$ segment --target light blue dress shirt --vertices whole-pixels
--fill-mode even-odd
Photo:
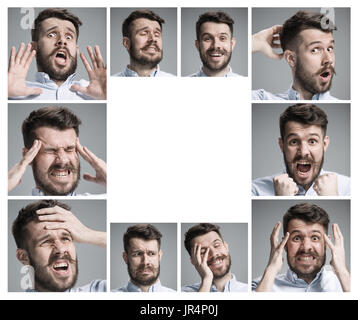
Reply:
[[[88,284],[81,287],[75,288],[71,288],[63,292],[105,292],[107,291],[106,287],[107,288],[106,280],[93,280]],[[38,292],[34,289],[27,289],[26,292]]]
[[[268,92],[263,89],[253,90],[252,93],[252,100],[304,100],[300,98],[300,97],[299,93],[295,90],[294,90],[291,85],[291,88],[285,92],[281,94],[275,94]],[[338,100],[338,99],[330,95],[329,91],[327,91],[327,92],[315,94],[312,98],[311,100]]]
[[[224,292],[247,292],[248,290],[248,285],[244,283],[237,281],[235,275],[232,274],[232,279],[225,284]],[[197,284],[187,285],[183,287],[182,286],[182,291],[185,292],[198,292],[201,286],[201,283],[195,283]],[[215,286],[214,284],[210,287],[210,292],[220,292]]]
[[[335,273],[331,270],[329,266],[324,266],[321,270],[316,276],[314,280],[309,284],[305,281],[299,278],[294,272],[289,269],[287,270],[286,274],[280,274],[276,276],[272,290],[272,292],[342,292],[343,290],[338,278]],[[252,290],[254,291],[257,287],[261,281],[261,277],[256,279],[252,283]]]
[[[278,174],[270,176],[255,179],[252,183],[252,187],[251,191],[253,196],[275,196],[274,186],[273,179],[276,175],[277,176],[281,174]],[[336,174],[337,176],[338,192],[339,196],[350,196],[351,192],[350,187],[350,179],[349,177],[332,172],[329,172]],[[314,183],[312,183],[311,187],[306,191],[302,186],[298,185],[299,190],[296,196],[318,196],[313,187]],[[320,175],[322,175],[328,172],[321,170]]]
[[[85,95],[79,92],[71,90],[71,86],[75,84],[85,87],[89,86],[89,82],[85,80],[75,81],[74,78],[76,74],[70,75],[64,83],[60,87],[53,81],[49,77],[47,73],[41,72],[37,72],[36,77],[34,82],[26,81],[27,87],[36,88],[41,88],[43,92],[38,95],[34,95],[15,97],[9,97],[9,100],[73,100],[93,100],[93,98]]]
[[[142,292],[141,289],[130,281],[128,281],[127,285],[113,290],[110,292]],[[159,280],[149,288],[148,292],[175,292],[177,291],[172,289],[161,285],[160,280]]]
[[[31,196],[46,196],[44,192],[36,187],[35,187],[32,189]],[[87,196],[91,195],[90,193],[76,194],[76,192],[74,191],[70,193],[65,196]]]
[[[128,65],[125,70],[119,73],[112,75],[115,77],[139,77],[138,73],[128,68]],[[175,77],[175,75],[162,71],[160,69],[159,65],[158,65],[156,70],[155,70],[151,73],[149,77]]]
[[[210,77],[203,72],[202,67],[199,72],[189,75],[189,77]],[[232,70],[230,66],[229,72],[222,77],[244,77],[236,73],[232,72]]]

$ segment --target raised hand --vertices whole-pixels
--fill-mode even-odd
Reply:
[[[83,87],[77,84],[72,86],[71,89],[80,92],[85,95],[89,96],[96,99],[102,100],[106,100],[107,82],[107,76],[106,67],[100,51],[99,45],[94,47],[94,53],[90,46],[87,46],[87,50],[91,60],[92,66],[90,64],[83,53],[80,54],[81,59],[88,73],[90,82],[87,87]]]
[[[93,153],[88,149],[80,144],[79,140],[77,137],[76,146],[77,150],[84,159],[84,160],[88,162],[95,171],[96,175],[94,176],[93,176],[89,174],[85,174],[84,173],[83,178],[88,181],[94,182],[101,185],[106,186],[107,178],[107,167],[105,161],[99,158]]]
[[[194,265],[200,276],[202,280],[202,284],[199,290],[199,291],[204,292],[208,292],[210,291],[214,276],[211,270],[208,265],[208,258],[210,250],[210,248],[207,248],[203,256],[201,252],[202,248],[201,244],[199,244],[195,243],[194,247],[192,250],[191,257],[191,261],[193,265]]]
[[[8,191],[10,191],[20,184],[22,178],[25,172],[28,165],[32,163],[33,159],[35,158],[38,153],[40,149],[42,144],[40,140],[34,140],[34,142],[31,148],[24,154],[23,158],[10,169],[8,173]]]
[[[8,73],[8,97],[15,97],[33,95],[38,95],[42,93],[42,88],[30,88],[26,86],[26,79],[28,72],[30,66],[32,61],[36,54],[36,50],[31,50],[32,46],[31,43],[27,45],[25,50],[25,44],[22,42],[17,53],[16,48],[12,46],[11,50]]]
[[[344,239],[339,227],[338,224],[332,224],[332,228],[334,244],[330,239],[325,233],[324,236],[326,242],[331,251],[331,261],[330,263],[332,267],[337,275],[339,279],[343,289],[346,293],[350,291],[350,274],[346,266],[345,255],[344,243]]]
[[[104,247],[106,246],[106,233],[104,232],[96,231],[89,228],[82,224],[80,220],[70,211],[58,206],[53,207],[40,209],[36,211],[39,221],[46,223],[46,230],[54,230],[63,229],[68,231],[71,235],[74,241],[81,243],[87,243]]]
[[[274,51],[275,48],[281,48],[281,44],[279,42],[279,33],[282,29],[282,25],[275,25],[275,26],[263,30],[257,33],[252,36],[252,52],[260,52],[270,58],[278,60],[282,59],[283,53],[279,54]]]

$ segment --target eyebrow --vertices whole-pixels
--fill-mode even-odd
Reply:
[[[287,135],[286,138],[287,139],[291,137],[296,137],[299,135],[295,133],[291,133]],[[309,136],[312,137],[312,136],[320,138],[322,137],[317,133],[310,133]]]
[[[301,234],[302,234],[302,231],[300,230],[294,230],[290,232],[291,235],[296,233]],[[321,234],[323,233],[319,230],[313,230],[309,233],[312,234],[317,233]]]
[[[55,26],[51,27],[46,30],[45,31],[46,34],[48,32],[54,30],[58,28],[58,26]],[[67,27],[66,28],[66,29],[75,34],[76,34],[75,30],[71,29],[73,28]]]
[[[313,41],[306,45],[309,46],[307,47],[317,44],[322,44],[323,42],[318,40],[317,41]],[[335,41],[333,38],[330,42],[330,44],[334,44],[335,42]]]
[[[52,235],[51,234],[48,234],[44,235],[44,236],[40,238],[35,241],[37,244],[42,242],[43,241],[47,239],[52,238]],[[72,240],[72,237],[70,233],[63,231],[61,234],[61,236],[66,236],[71,238]]]
[[[231,35],[229,33],[225,32],[221,32],[217,35],[225,35],[229,37]],[[204,33],[200,36],[203,37],[206,35],[213,36],[214,34],[207,32]]]
[[[147,27],[146,25],[145,27],[141,28],[136,31],[136,33],[138,33],[147,29],[149,29],[148,25]],[[163,31],[159,28],[157,27],[153,30],[161,32]]]

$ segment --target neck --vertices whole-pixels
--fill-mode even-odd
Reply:
[[[205,66],[202,67],[202,71],[208,76],[213,77],[222,77],[226,75],[230,70],[229,64],[228,66],[227,66],[223,69],[218,71],[209,69]]]
[[[231,272],[228,272],[225,276],[215,279],[214,277],[213,283],[217,289],[221,292],[223,292],[227,283],[228,282],[232,279],[232,275]]]
[[[64,80],[56,80],[52,78],[49,78],[54,82],[55,82],[57,86],[60,86],[68,79]],[[47,74],[45,71],[43,71],[38,65],[38,72],[45,72]]]
[[[146,65],[139,64],[132,60],[131,60],[129,65],[128,66],[129,69],[136,72],[140,77],[149,77],[158,67],[158,65],[154,66],[154,67]]]

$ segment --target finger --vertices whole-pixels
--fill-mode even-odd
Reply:
[[[286,232],[285,236],[282,240],[278,248],[280,252],[282,252],[288,240],[290,235],[289,232]]]
[[[91,161],[90,157],[88,155],[85,151],[83,146],[80,143],[79,138],[78,137],[76,140],[76,146],[77,150],[84,159],[86,161],[90,163]]]
[[[97,64],[99,68],[105,68],[105,66],[103,58],[101,54],[101,53],[100,49],[98,45],[97,45],[94,47],[97,60]]]
[[[82,86],[78,84],[75,84],[71,86],[71,90],[80,92],[81,93],[85,95],[87,95],[88,89],[87,87]]]
[[[91,66],[87,60],[84,54],[82,53],[80,53],[80,57],[88,73],[91,73],[93,71]]]
[[[323,237],[324,235],[324,239],[326,243],[332,252],[333,248],[334,250],[334,245],[330,239],[329,240],[328,234],[327,236],[324,232]]]
[[[22,160],[23,164],[27,165],[31,163],[38,153],[41,148],[42,144],[40,140],[35,139],[33,144],[31,148],[27,151]]]
[[[97,61],[92,48],[93,47],[87,46],[87,51],[89,55],[92,62],[93,68],[93,69],[97,69],[98,67]]]
[[[340,246],[342,245],[344,240],[343,235],[341,232],[340,228],[339,228],[338,224],[332,224],[332,230],[335,243],[335,244]]]
[[[201,254],[201,246],[202,245],[198,244],[196,250],[196,262],[197,260],[198,264],[201,264],[202,263]]]
[[[32,61],[36,55],[36,50],[32,50],[30,55],[28,57],[25,63],[24,67],[27,69],[28,69],[32,62]]]
[[[31,50],[32,46],[30,42],[26,47],[25,51],[24,53],[20,59],[20,63],[21,65],[25,65],[28,58],[31,53]]]
[[[85,180],[91,182],[96,182],[97,180],[97,178],[96,177],[86,173],[87,174],[83,174],[84,181]]]
[[[20,46],[15,58],[15,63],[18,64],[20,63],[21,57],[22,57],[25,46],[26,45],[22,42],[20,45]]]
[[[12,67],[15,63],[16,48],[13,46],[11,49],[10,55],[9,66],[9,70],[11,66]]]
[[[39,215],[47,215],[60,214],[64,214],[68,213],[68,211],[58,206],[56,206],[52,207],[44,208],[36,210],[36,213]]]
[[[277,247],[278,243],[278,239],[279,231],[281,227],[281,222],[277,222],[276,225],[275,225],[271,235],[271,244],[275,247]]]
[[[203,257],[202,263],[206,266],[208,265],[208,257],[210,250],[210,248],[207,248]]]
[[[42,222],[65,222],[65,219],[59,214],[52,214],[50,215],[38,215],[38,220]]]
[[[275,34],[280,33],[282,30],[282,25],[276,25],[271,28],[272,29],[272,33]]]
[[[45,229],[48,230],[55,230],[62,229],[66,230],[70,233],[67,228],[67,225],[63,223],[49,222],[45,225]]]

